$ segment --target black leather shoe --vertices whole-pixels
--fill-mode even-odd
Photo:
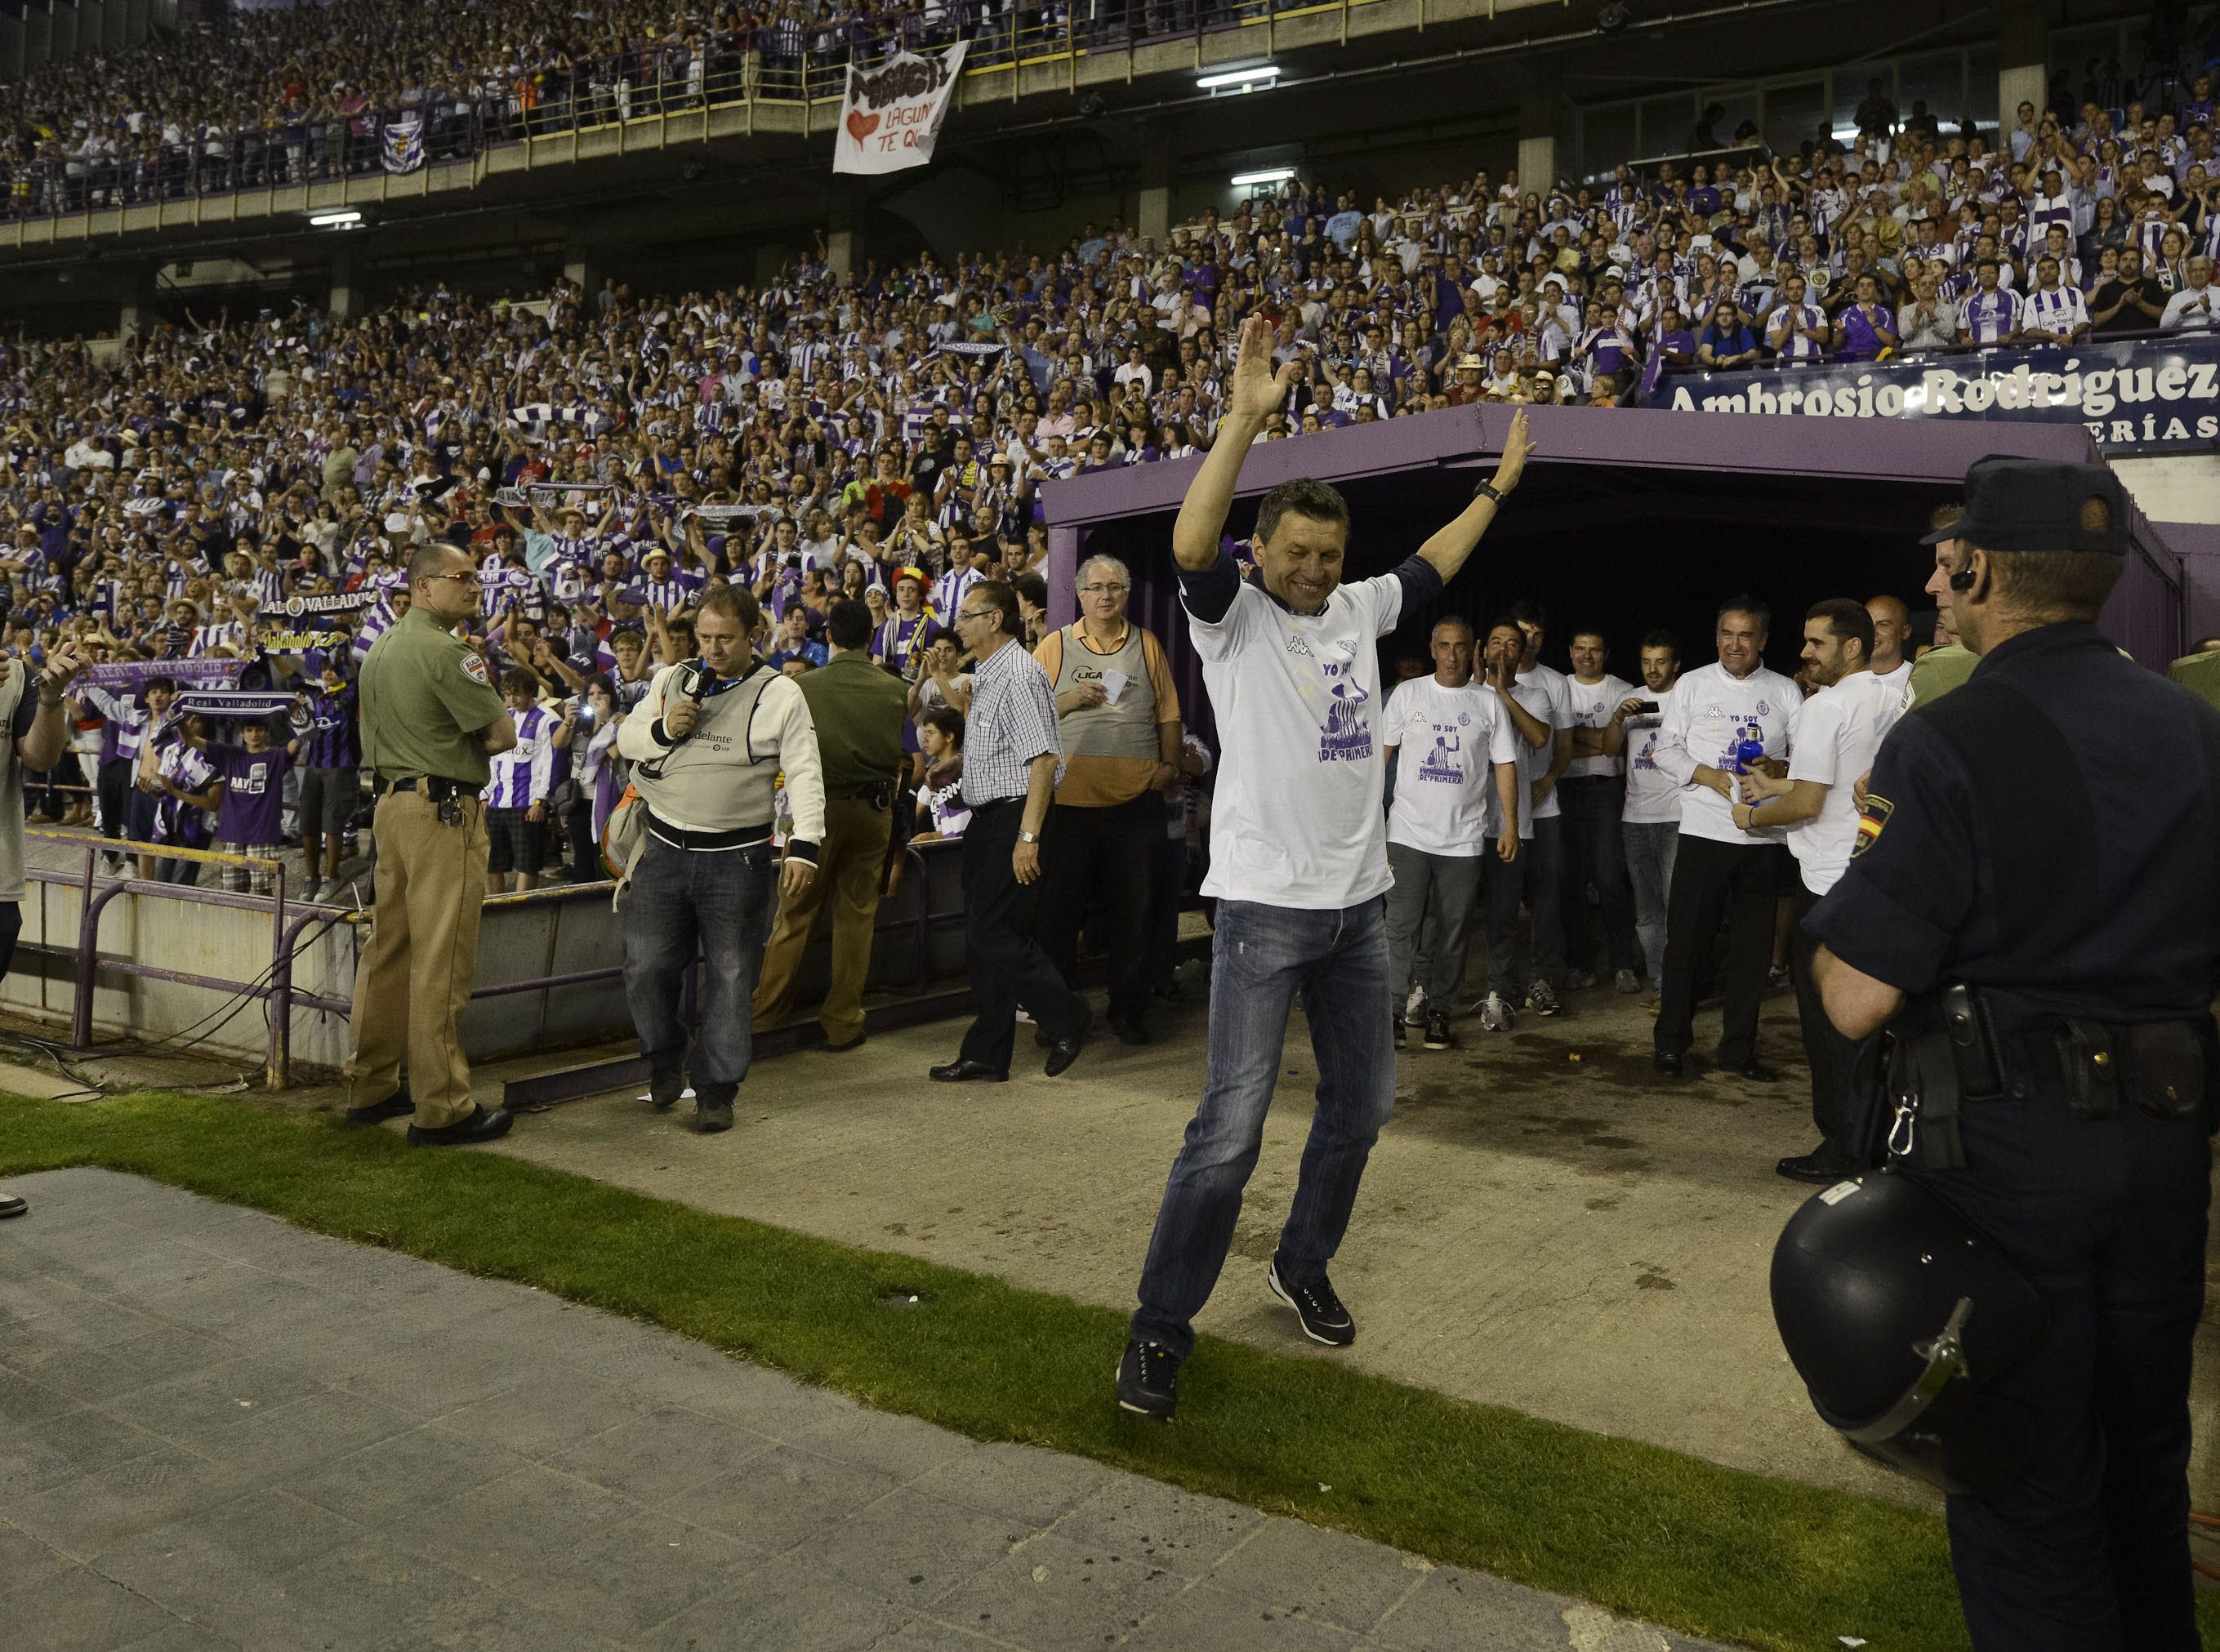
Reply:
[[[1653,1054],[1653,1068],[1659,1075],[1677,1079],[1686,1075],[1685,1057],[1681,1055],[1660,1050]]]
[[[857,1049],[867,1041],[869,1035],[867,1029],[858,1033],[852,1040],[837,1044],[828,1043],[825,1048],[828,1053],[845,1053]]]
[[[1769,1084],[1778,1082],[1779,1075],[1773,1069],[1753,1059],[1742,1063],[1720,1069],[1748,1082]]]
[[[1145,1045],[1150,1040],[1145,1023],[1137,1015],[1113,1019],[1111,1023],[1112,1032],[1121,1044],[1132,1046]]]
[[[468,1145],[491,1142],[508,1134],[514,1118],[507,1109],[499,1107],[489,1109],[480,1105],[470,1117],[446,1126],[430,1128],[411,1125],[406,1135],[411,1146]]]
[[[995,1069],[984,1063],[966,1058],[960,1059],[929,1069],[929,1077],[935,1082],[952,1083],[976,1082],[1006,1082],[1008,1075],[1006,1070]]]
[[[670,1110],[682,1097],[685,1088],[683,1071],[683,1049],[674,1057],[656,1057],[652,1063],[649,1099],[651,1107],[658,1112]]]
[[[1079,1023],[1069,1033],[1054,1042],[1050,1049],[1044,1070],[1046,1076],[1055,1077],[1068,1070],[1077,1058],[1093,1026],[1094,1018],[1091,1007],[1086,1007]]]
[[[27,1213],[28,1208],[28,1202],[22,1196],[0,1189],[0,1219],[21,1216]]]
[[[346,1110],[345,1117],[347,1124],[358,1125],[374,1125],[390,1119],[410,1115],[414,1111],[414,1104],[408,1086],[404,1085],[391,1096],[383,1100]]]
[[[1863,1168],[1848,1156],[1836,1151],[1830,1144],[1824,1144],[1810,1154],[1783,1157],[1776,1163],[1776,1173],[1785,1178],[1817,1184],[1829,1185],[1861,1175]]]

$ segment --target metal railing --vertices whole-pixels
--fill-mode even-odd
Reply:
[[[75,891],[79,900],[75,943],[23,941],[18,951],[67,962],[72,975],[71,1049],[93,1050],[96,984],[103,974],[200,988],[266,1005],[265,1088],[282,1090],[290,1082],[290,1021],[296,1008],[349,1016],[352,1001],[301,989],[293,983],[293,965],[311,926],[360,926],[373,912],[288,903],[283,859],[141,843],[78,833],[26,829],[26,838],[63,844],[84,851],[81,870],[28,868],[28,881]],[[270,913],[271,942],[270,965],[253,980],[240,980],[100,951],[102,915],[124,894]],[[275,869],[271,894],[264,895],[103,873],[98,862],[108,854],[243,869]],[[913,935],[908,986],[920,988],[928,973],[928,943],[933,928],[951,922],[951,914],[935,911],[921,845],[905,849],[905,877],[914,877],[918,908],[913,915],[895,919],[882,901],[873,935],[907,929]],[[471,1002],[537,991],[549,996],[542,1004],[541,1037],[554,991],[621,979],[621,963],[572,970],[553,969],[551,957],[559,950],[559,920],[548,948],[552,965],[546,972],[506,982],[474,985]],[[552,907],[609,897],[614,884],[602,880],[484,897],[485,907]]]
[[[72,155],[58,139],[14,167],[0,199],[0,221],[29,222],[141,205],[259,193],[388,173],[388,135],[421,146],[426,167],[479,160],[505,145],[652,123],[683,139],[691,118],[707,140],[710,110],[759,104],[812,108],[842,97],[850,62],[874,65],[901,50],[939,51],[963,38],[972,42],[963,72],[967,101],[1001,94],[978,83],[1007,73],[1012,101],[1020,96],[1020,71],[1064,62],[1075,88],[1081,59],[1119,52],[1129,59],[1140,48],[1192,38],[1199,65],[1206,37],[1252,27],[1264,31],[1257,47],[1269,56],[1275,22],[1316,14],[1346,14],[1384,0],[1087,0],[982,16],[986,7],[973,0],[937,23],[911,14],[881,27],[764,28],[712,33],[698,52],[678,45],[558,65],[496,90],[427,91],[408,104],[300,115],[257,127],[198,134],[171,144],[150,138],[133,153]]]

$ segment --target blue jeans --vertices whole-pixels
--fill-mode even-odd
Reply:
[[[625,992],[643,1057],[673,1062],[686,1051],[687,1032],[679,1013],[683,977],[699,947],[704,962],[691,1076],[699,1100],[730,1101],[751,1060],[752,1001],[772,908],[772,861],[769,844],[711,851],[686,851],[650,836],[621,906]]]
[[[1667,904],[1681,831],[1677,821],[1659,822],[1623,822],[1622,828],[1635,905],[1636,929],[1651,991],[1661,991],[1667,929]]]
[[[1143,1272],[1132,1335],[1162,1343],[1183,1359],[1193,1349],[1192,1319],[1209,1298],[1227,1254],[1281,1064],[1289,1009],[1297,989],[1304,994],[1319,1074],[1316,1106],[1295,1195],[1274,1258],[1282,1280],[1296,1285],[1321,1279],[1341,1242],[1370,1149],[1394,1108],[1394,1081],[1384,895],[1346,909],[1303,910],[1228,900],[1219,903],[1214,935],[1206,1091],[1171,1171]]]

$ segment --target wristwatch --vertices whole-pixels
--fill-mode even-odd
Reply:
[[[1024,844],[1034,845],[1039,842],[1039,835],[1036,832],[1021,830],[1017,835],[1018,842]]]
[[[1474,491],[1474,498],[1486,496],[1500,506],[1506,498],[1506,493],[1494,486],[1492,481],[1483,481],[1477,485]]]

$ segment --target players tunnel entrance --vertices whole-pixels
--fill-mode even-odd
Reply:
[[[2098,455],[2079,427],[1898,421],[1810,425],[1746,415],[1666,415],[1635,409],[1530,408],[1536,452],[1518,492],[1439,604],[1409,615],[1383,645],[1388,677],[1401,657],[1425,658],[1427,630],[1444,613],[1483,624],[1519,597],[1542,602],[1553,620],[1546,659],[1561,668],[1570,627],[1597,626],[1612,645],[1610,670],[1633,677],[1639,634],[1661,626],[1679,634],[1690,665],[1709,662],[1715,611],[1721,598],[1745,592],[1768,603],[1776,616],[1767,664],[1794,672],[1804,611],[1822,597],[1896,595],[1918,613],[1933,552],[1918,543],[1934,506],[1960,498],[1965,468],[1990,452],[2086,463]],[[1464,507],[1475,484],[1490,476],[1513,408],[1490,406],[1396,420],[1252,447],[1227,531],[1240,539],[1252,532],[1257,500],[1275,483],[1301,474],[1332,482],[1347,497],[1353,519],[1345,580],[1386,572]],[[1176,606],[1169,530],[1198,460],[1105,471],[1050,487],[1051,616],[1069,620],[1077,559],[1101,551],[1121,557],[1134,573],[1133,614],[1165,640],[1195,725],[1207,724],[1200,676]],[[2148,665],[2161,667],[2185,649],[2180,563],[2138,512],[2130,567],[2102,621],[2108,635]]]

